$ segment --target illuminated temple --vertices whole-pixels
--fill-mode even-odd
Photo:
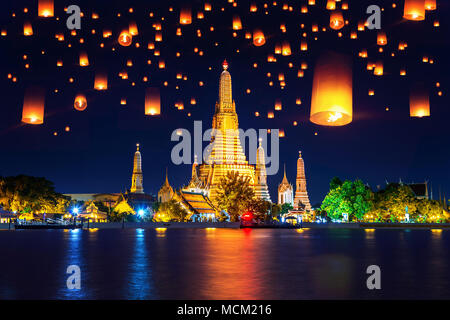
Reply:
[[[196,208],[201,210],[190,210],[201,214],[211,214],[218,211],[213,206],[218,193],[220,181],[231,171],[238,172],[240,176],[248,179],[256,197],[270,202],[270,196],[268,190],[265,163],[265,154],[260,141],[256,156],[256,165],[249,164],[241,144],[239,133],[239,126],[235,103],[232,97],[232,89],[231,76],[228,70],[228,64],[224,60],[219,86],[219,97],[216,103],[212,124],[211,142],[204,163],[198,165],[196,156],[192,168],[192,173],[190,183],[178,192],[174,192],[167,179],[158,193],[158,199],[163,202],[176,197],[181,204],[185,204],[189,209]]]

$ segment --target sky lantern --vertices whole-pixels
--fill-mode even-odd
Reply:
[[[79,65],[83,67],[88,66],[89,66],[89,61],[88,56],[86,52],[82,51],[81,53],[80,51],[79,61]]]
[[[280,111],[282,110],[282,104],[281,99],[280,101],[279,99],[275,101],[275,110]]]
[[[437,6],[436,5],[436,0],[425,0],[425,9],[429,11],[431,11],[436,10]]]
[[[330,28],[337,30],[341,29],[344,27],[345,23],[342,12],[338,10],[337,10],[330,12]]]
[[[145,104],[145,115],[160,115],[161,113],[161,101],[160,92],[159,88],[151,87],[150,87],[146,89]]]
[[[253,33],[253,44],[256,46],[261,46],[265,44],[265,37],[263,31],[259,29],[256,29]]]
[[[377,37],[377,45],[383,46],[387,44],[387,37],[385,32],[378,32]]]
[[[123,30],[120,34],[118,40],[119,44],[123,46],[130,46],[132,42],[132,35],[127,30]]]
[[[43,88],[33,86],[26,89],[25,93],[22,114],[22,122],[36,125],[43,124],[44,120],[45,91]]]
[[[301,42],[300,49],[302,51],[307,51],[308,49],[308,45],[306,40],[302,40]]]
[[[162,40],[162,32],[158,31],[155,33],[155,41],[157,42],[161,42]]]
[[[33,35],[33,30],[32,25],[29,21],[25,21],[27,22],[24,22],[23,31],[24,36],[29,36]]]
[[[233,30],[241,30],[242,28],[242,23],[240,17],[236,15],[236,16],[233,17],[233,26],[232,24]]]
[[[87,100],[85,95],[83,94],[79,94],[75,97],[74,104],[74,108],[79,111],[83,111],[86,109],[87,105]]]
[[[374,71],[374,75],[378,76],[382,76],[384,72],[383,62],[382,61],[378,61],[375,66]]]
[[[291,50],[290,43],[288,41],[284,41],[282,45],[282,54],[283,56],[287,56],[291,55]]]
[[[138,35],[138,28],[136,22],[132,21],[129,24],[129,32],[131,36],[134,36]]]
[[[205,3],[204,8],[205,11],[211,11],[212,7],[210,3]]]
[[[191,10],[189,7],[185,7],[180,10],[180,16],[179,23],[184,25],[191,24],[192,22],[192,15]]]
[[[38,16],[41,17],[53,17],[54,15],[54,5],[53,0],[39,0],[38,3]]]
[[[326,9],[331,10],[335,10],[336,8],[336,4],[335,2],[337,1],[333,0],[327,0]]]
[[[348,124],[352,121],[352,102],[353,98],[352,85],[352,71],[351,60],[347,56],[337,53],[331,52],[321,56],[316,64],[314,72],[310,118],[311,122],[319,125],[330,126],[342,126]]]
[[[427,89],[423,83],[419,83],[414,85],[411,89],[410,94],[410,117],[425,117],[430,116],[430,109],[429,94]]]
[[[104,72],[97,72],[95,76],[94,87],[95,90],[107,90],[108,84],[107,74]]]
[[[425,19],[425,0],[405,0],[404,7],[404,13],[403,18],[408,19],[406,20],[420,21]]]

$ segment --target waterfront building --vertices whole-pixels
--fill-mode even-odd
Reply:
[[[262,146],[262,140],[260,137],[259,142],[259,146],[257,150],[256,165],[255,169],[256,183],[254,189],[256,197],[267,201],[271,202],[270,196],[267,183],[267,177],[265,161],[265,154],[264,150]]]
[[[286,169],[284,166],[284,176],[282,181],[279,185],[278,188],[278,204],[283,205],[284,203],[288,203],[289,204],[293,207],[294,203],[294,191],[292,184],[289,183],[287,179],[286,173]]]
[[[161,202],[165,202],[169,201],[173,198],[174,192],[175,194],[174,190],[170,184],[168,178],[168,173],[166,168],[166,177],[164,183],[160,189],[158,193],[158,201]]]
[[[132,177],[132,185],[130,191],[132,193],[144,194],[143,183],[142,160],[141,154],[139,150],[139,144],[137,144],[137,149],[134,156],[133,170]]]
[[[304,208],[306,211],[310,211],[311,207],[307,191],[306,184],[306,179],[304,163],[301,151],[299,151],[299,156],[297,162],[297,169],[296,186],[296,190],[294,198],[294,209],[300,209]]]
[[[225,177],[229,171],[233,171],[238,172],[240,176],[248,178],[253,189],[257,182],[255,174],[255,166],[249,164],[247,160],[241,144],[239,133],[239,126],[235,103],[232,97],[232,87],[231,76],[228,70],[228,64],[225,59],[223,66],[223,70],[220,76],[219,91],[219,98],[215,106],[215,111],[212,123],[212,135],[210,148],[208,157],[205,162],[199,165],[199,177],[208,193],[208,197],[214,202],[218,192],[218,189],[221,178]]]

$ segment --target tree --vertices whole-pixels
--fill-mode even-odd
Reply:
[[[281,205],[281,209],[280,214],[285,214],[289,212],[289,210],[293,210],[293,206],[289,203],[285,203]]]
[[[330,190],[336,189],[337,188],[341,186],[342,186],[343,182],[337,177],[335,177],[331,179],[330,184]]]
[[[240,215],[245,211],[250,209],[252,201],[254,197],[254,192],[250,185],[250,181],[249,177],[241,177],[237,171],[229,171],[226,176],[221,178],[219,182],[218,193],[216,199],[217,206],[222,210],[226,210],[230,215],[231,221],[238,221]]]
[[[180,203],[173,199],[167,202],[159,203],[158,210],[153,219],[158,222],[168,222],[173,221],[182,222],[186,221],[186,219],[188,212],[182,207]]]
[[[64,213],[69,205],[70,198],[56,192],[52,182],[44,178],[19,175],[20,176],[4,177],[0,177],[0,205],[6,210],[21,213],[30,213],[30,214],[39,212],[52,213]]]
[[[417,216],[417,200],[412,190],[409,186],[396,183],[391,183],[386,186],[386,188],[375,193],[374,202],[374,206],[372,211],[376,218],[376,221],[383,222],[399,222],[405,220],[405,214],[407,209],[411,219],[415,220]]]
[[[328,217],[334,220],[338,220],[342,219],[344,213],[348,214],[349,221],[359,221],[363,219],[364,214],[370,211],[373,205],[373,192],[359,180],[351,181],[347,180],[340,185],[336,184],[333,178],[334,183],[330,183],[330,190],[321,205],[321,210],[326,211]]]
[[[253,198],[250,202],[249,200],[249,205],[248,209],[253,212],[257,219],[264,221],[269,219],[268,213],[272,206],[271,202],[261,199]]]

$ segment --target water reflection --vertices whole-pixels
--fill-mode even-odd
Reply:
[[[64,232],[63,241],[67,244],[65,252],[65,257],[64,262],[62,265],[63,270],[59,271],[64,275],[60,281],[61,289],[59,293],[57,298],[68,299],[87,299],[86,291],[85,284],[86,286],[85,276],[87,271],[83,262],[84,258],[83,249],[83,243],[82,238],[83,234],[83,230],[79,229],[67,230],[67,228]],[[81,289],[67,289],[67,280],[71,274],[67,274],[67,268],[72,265],[75,265],[79,267],[81,272]]]
[[[135,238],[134,253],[129,264],[130,270],[128,273],[127,299],[137,300],[138,299],[149,299],[154,291],[152,287],[152,272],[148,257],[145,239],[146,231],[143,229],[136,229]]]

